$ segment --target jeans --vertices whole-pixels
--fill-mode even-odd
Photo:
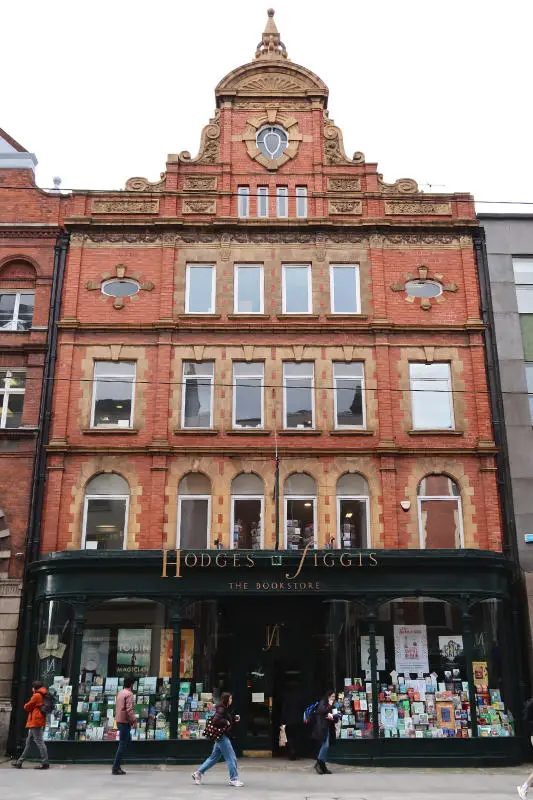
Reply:
[[[44,742],[44,728],[40,727],[36,728],[27,728],[27,737],[24,749],[17,761],[21,763],[27,758],[31,745],[32,740],[34,741],[39,751],[42,763],[45,764],[48,762],[48,755],[46,746]]]
[[[227,764],[229,772],[230,780],[238,779],[237,760],[233,746],[229,738],[224,734],[221,739],[215,742],[213,748],[212,753],[200,767],[197,771],[202,774],[212,767],[221,760],[225,760]]]
[[[119,744],[113,765],[113,770],[120,770],[121,762],[127,749],[128,745],[131,740],[131,727],[129,723],[116,723],[119,731]]]
[[[321,745],[319,750],[318,757],[317,757],[319,761],[326,761],[330,740],[329,730],[326,739]]]

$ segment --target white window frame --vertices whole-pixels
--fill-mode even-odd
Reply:
[[[288,512],[287,507],[289,501],[298,500],[312,502],[313,511],[314,533],[313,548],[316,549],[318,540],[318,528],[317,505],[317,496],[303,495],[284,495],[284,550],[287,550],[288,536],[288,528],[287,524],[288,518]],[[301,550],[297,551],[289,551],[292,552],[304,552]]]
[[[460,540],[459,549],[464,549],[464,536],[463,525],[462,502],[461,494],[457,495],[436,496],[426,495],[417,496],[418,530],[419,528],[419,541],[420,549],[427,549],[424,540],[424,531],[422,521],[422,501],[458,501],[459,525],[459,534]]]
[[[288,211],[288,203],[289,199],[288,186],[276,186],[276,214],[278,218],[288,218],[289,214]],[[286,213],[281,213],[280,207],[284,204]]]
[[[266,185],[261,185],[257,186],[256,195],[256,212],[258,218],[269,218],[269,187]],[[264,209],[262,207],[264,203]]]
[[[232,410],[232,428],[240,430],[260,430],[264,428],[265,421],[264,404],[264,397],[265,393],[264,384],[264,362],[256,362],[262,365],[262,369],[261,374],[245,376],[249,378],[255,379],[259,378],[261,381],[261,424],[258,426],[248,426],[237,424],[236,419],[236,401],[237,379],[235,372],[236,365],[240,363],[248,363],[246,362],[233,362],[233,367],[232,371],[233,375]],[[244,376],[238,376],[239,380],[247,380]]]
[[[264,495],[244,495],[240,494],[236,495],[231,494],[230,499],[231,499],[230,530],[230,549],[243,549],[234,546],[233,533],[235,521],[235,500],[259,500],[261,504],[261,526],[260,549],[264,550],[264,534],[265,530],[264,519]]]
[[[211,263],[187,263],[186,268],[185,306],[185,313],[194,315],[207,314],[214,314],[216,307],[216,266]],[[190,311],[189,307],[190,295],[190,271],[196,268],[211,268],[211,290],[210,307],[209,311],[204,311],[200,312],[196,311]]]
[[[182,508],[182,502],[185,500],[207,500],[207,519],[206,542],[205,549],[210,549],[211,533],[211,495],[183,494],[185,495],[178,495],[178,508],[177,519],[176,542],[176,546],[179,550],[181,546],[181,530]]]
[[[17,327],[19,312],[21,297],[29,295],[33,296],[34,300],[34,312],[35,310],[35,290],[11,290],[1,290],[0,294],[4,295],[15,295],[15,303],[13,311],[13,316],[11,320],[11,325],[8,327],[0,327],[0,333],[12,331],[10,332],[26,333],[30,331],[33,325],[33,313],[32,316],[32,323],[29,328],[20,331]]]
[[[330,266],[330,308],[332,314],[349,315],[356,315],[361,314],[360,278],[359,264],[354,264],[332,263]],[[356,297],[355,298],[355,310],[350,312],[342,311],[336,311],[335,306],[334,277],[336,269],[353,269],[355,272]]]
[[[303,263],[304,264],[282,264],[282,313],[285,315],[291,315],[312,314],[312,276],[311,265]],[[295,268],[302,269],[307,269],[307,311],[286,311],[286,277],[287,271]]]
[[[333,361],[334,401],[334,425],[336,430],[366,430],[366,401],[365,378],[365,361],[345,362]],[[362,416],[362,425],[342,425],[338,424],[337,411],[337,380],[341,381],[352,380],[361,380]],[[358,364],[362,365],[362,376],[357,375],[338,377],[335,374],[335,363],[348,365],[351,364]]]
[[[308,190],[307,186],[295,186],[296,204],[296,218],[308,218]]]
[[[213,361],[209,360],[205,362],[196,362],[186,358],[182,363],[182,398],[181,421],[181,427],[186,430],[208,430],[213,428],[214,410],[214,371],[215,365]],[[186,386],[188,380],[195,380],[199,378],[204,379],[209,378],[211,391],[210,396],[210,423],[208,427],[197,427],[185,425]],[[207,375],[198,374],[185,376],[185,370],[187,363],[209,363],[213,364],[213,370],[211,374]]]
[[[449,377],[447,381],[448,387],[447,393],[449,402],[451,426],[445,427],[433,426],[429,428],[420,426],[415,423],[415,417],[413,399],[413,382],[425,380],[422,378],[417,378],[413,379],[411,376],[411,366],[415,366],[424,365],[423,362],[411,361],[409,364],[409,386],[411,402],[411,418],[413,430],[429,430],[442,431],[455,430],[454,401],[453,395],[451,366],[450,362],[433,362],[429,366],[440,364],[447,364]],[[438,380],[444,383],[444,378]]]
[[[342,538],[340,529],[341,525],[341,520],[340,503],[344,500],[350,500],[365,502],[366,532],[365,539],[361,545],[362,549],[371,547],[370,532],[370,499],[368,496],[348,495],[337,495],[337,535],[336,540],[337,544],[337,548],[341,548]]]
[[[237,187],[237,216],[240,218],[248,218],[250,215],[250,187],[248,186],[242,185]]]
[[[131,408],[129,426],[121,426],[114,424],[103,424],[95,425],[95,421],[96,393],[98,381],[105,376],[95,376],[96,363],[107,363],[102,359],[95,359],[93,367],[93,385],[91,411],[90,426],[91,429],[105,429],[128,430],[133,428],[134,412],[135,408],[136,366],[136,362],[134,362],[134,372],[133,376],[129,375],[112,375],[113,379],[117,382],[131,383]],[[112,364],[117,362],[108,362]],[[107,382],[113,382],[110,380]]]
[[[125,500],[124,531],[122,549],[125,550],[127,545],[129,521],[129,513],[130,495],[90,494],[86,494],[84,498],[84,504],[82,526],[82,536],[81,549],[95,549],[86,547],[86,532],[88,509],[89,500]]]
[[[316,425],[315,404],[315,361],[304,362],[284,361],[282,365],[283,395],[283,426],[284,430],[301,431],[314,430]],[[306,427],[300,428],[287,426],[287,400],[286,396],[287,390],[285,370],[285,365],[299,364],[303,363],[307,363],[312,365],[311,385],[310,389],[311,393],[312,407],[312,422],[311,427]],[[291,375],[290,380],[308,380],[310,376],[300,376],[292,377]],[[289,387],[293,388],[297,387]]]
[[[235,263],[234,268],[234,313],[242,315],[259,314],[264,314],[264,263],[242,263]],[[238,285],[239,286],[238,276],[240,268],[251,268],[251,267],[260,269],[260,309],[258,312],[240,311],[238,307],[239,303]]]
[[[26,385],[23,389],[11,388],[10,383],[10,379],[16,374],[21,374],[26,375],[26,369],[19,369],[1,368],[0,372],[6,374],[5,387],[0,389],[0,397],[2,401],[0,409],[0,429],[7,429],[6,423],[7,419],[7,413],[9,402],[9,396],[12,394],[25,395],[26,389]],[[10,430],[16,430],[19,428],[13,428]]]

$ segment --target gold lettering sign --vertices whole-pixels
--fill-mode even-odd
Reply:
[[[267,651],[274,647],[280,647],[280,628],[279,624],[272,625],[274,626],[268,625],[266,627],[266,645],[262,650]]]

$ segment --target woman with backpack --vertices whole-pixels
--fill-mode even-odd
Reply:
[[[196,785],[201,784],[203,774],[221,760],[225,760],[228,767],[230,779],[230,785],[236,787],[243,787],[243,783],[239,778],[237,766],[237,758],[229,735],[232,725],[239,722],[240,717],[230,710],[232,703],[232,695],[228,692],[223,692],[216,707],[215,713],[206,726],[206,734],[214,743],[212,753],[206,760],[191,776]]]
[[[36,769],[49,769],[47,748],[44,742],[44,729],[46,725],[46,714],[52,711],[55,704],[52,697],[41,681],[33,681],[32,686],[33,694],[29,701],[24,705],[24,709],[28,712],[28,716],[26,725],[27,731],[27,737],[25,746],[23,752],[19,757],[12,765],[14,768],[21,769],[23,761],[27,758],[33,740],[38,748],[41,759],[41,764],[36,767]]]
[[[329,746],[334,742],[336,737],[335,728],[335,723],[339,719],[339,715],[335,712],[334,707],[336,696],[335,692],[329,691],[319,703],[316,710],[312,734],[312,738],[319,742],[320,746],[316,762],[314,766],[315,771],[319,774],[331,774],[326,764],[326,760]]]

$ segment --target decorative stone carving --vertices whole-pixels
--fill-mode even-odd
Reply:
[[[202,130],[200,147],[198,155],[193,159],[188,151],[182,151],[177,157],[178,162],[189,164],[196,163],[214,164],[219,162],[220,115],[220,110],[216,109],[214,117],[210,120],[208,125]],[[169,161],[177,160],[175,157],[169,157]]]
[[[140,177],[131,177],[126,183],[125,187],[126,191],[145,192],[160,192],[164,191],[166,178],[166,172],[162,172],[160,175],[160,181],[156,182],[149,182],[146,178]]]
[[[248,156],[269,170],[274,171],[291,159],[295,157],[303,137],[300,133],[298,121],[293,117],[287,114],[278,112],[277,108],[270,108],[264,105],[264,113],[248,118],[245,129],[241,137],[246,146]],[[276,123],[282,125],[288,133],[288,146],[280,157],[276,159],[268,159],[261,153],[256,144],[257,132],[266,124],[272,125]]]
[[[156,199],[152,200],[92,200],[92,214],[156,214],[159,210],[159,200]]]
[[[408,202],[397,200],[389,200],[385,202],[385,214],[394,215],[441,215],[451,215],[452,211],[450,202],[429,202],[425,201],[421,202],[418,201]]]
[[[139,282],[139,273],[133,273],[128,276],[128,270],[126,265],[122,263],[117,263],[114,268],[114,273],[106,272],[100,274],[101,280],[99,281],[91,280],[87,281],[86,286],[87,290],[92,291],[98,290],[102,291],[102,284],[114,277],[118,279],[128,278],[137,281],[139,288],[139,292],[145,291],[150,292],[155,288],[155,284],[151,281]],[[102,294],[102,298],[113,300],[113,306],[117,311],[124,307],[127,300],[134,302],[138,299],[138,295],[133,295],[129,297],[113,297]]]
[[[231,256],[231,251],[230,247],[231,243],[231,238],[230,234],[226,233],[222,233],[220,239],[220,259],[225,262],[229,261]]]
[[[358,200],[329,200],[329,215],[347,215],[362,214],[362,201]]]
[[[184,200],[182,210],[184,214],[216,214],[216,200]]]
[[[203,176],[199,177],[186,177],[184,180],[184,185],[183,187],[184,191],[203,191],[216,190],[217,186],[217,176]]]
[[[356,151],[351,161],[347,156],[344,149],[342,134],[341,130],[335,125],[333,120],[329,118],[327,110],[324,110],[324,149],[325,163],[332,165],[337,164],[365,164],[365,158],[363,153]]]
[[[361,182],[359,178],[343,177],[337,178],[328,178],[328,191],[339,192],[361,192]]]
[[[440,285],[442,293],[435,297],[416,297],[411,294],[405,297],[405,301],[414,305],[418,298],[420,301],[420,309],[428,312],[432,306],[432,300],[441,303],[445,301],[444,292],[456,293],[459,287],[453,282],[445,284],[441,273],[432,273],[430,269],[425,265],[419,265],[417,270],[418,274],[416,275],[409,273],[404,274],[403,281],[398,281],[391,283],[390,287],[393,292],[405,292],[407,284],[411,281],[415,280],[423,283],[427,282]]]
[[[416,181],[412,179],[406,178],[399,179],[395,182],[391,184],[386,183],[383,181],[383,177],[380,173],[378,176],[378,183],[382,192],[385,194],[413,194],[418,193],[419,189]]]

